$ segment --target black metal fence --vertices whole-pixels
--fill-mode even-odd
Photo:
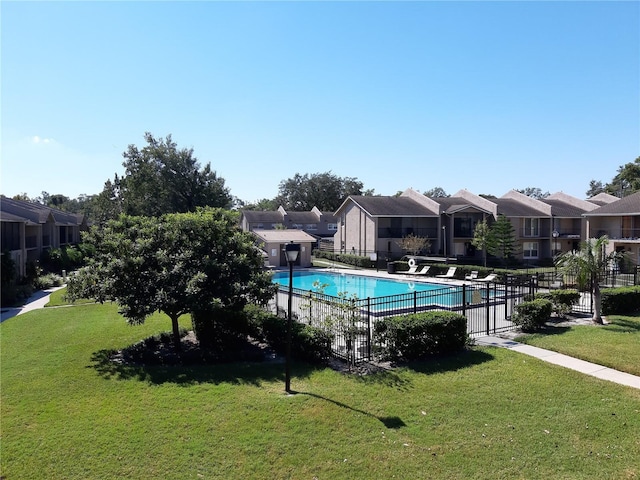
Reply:
[[[468,282],[462,285],[444,285],[436,290],[422,291],[390,296],[360,299],[341,295],[337,297],[322,293],[294,288],[292,296],[292,315],[297,321],[332,331],[334,335],[333,354],[354,364],[372,359],[376,349],[373,343],[373,326],[379,319],[405,314],[434,310],[450,311],[460,313],[467,318],[468,334],[473,337],[489,335],[516,328],[511,319],[516,305],[523,301],[526,295],[535,293],[536,283],[533,277],[507,277],[503,283]],[[288,287],[283,287],[278,292],[271,305],[273,310],[283,315],[288,314]]]

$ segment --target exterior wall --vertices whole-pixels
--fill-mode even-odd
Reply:
[[[338,231],[334,237],[334,251],[338,252],[353,253],[359,255],[364,255],[377,250],[376,236],[377,226],[377,222],[354,204],[350,204],[345,207],[344,211],[338,222]]]
[[[289,266],[282,251],[285,247],[285,243],[273,242],[265,245],[263,248],[267,255],[266,260],[269,266],[276,267],[282,267]],[[294,266],[309,267],[312,265],[311,259],[312,245],[309,241],[304,243],[300,243],[301,249],[297,260]]]

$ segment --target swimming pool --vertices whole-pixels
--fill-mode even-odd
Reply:
[[[350,296],[354,295],[360,299],[380,297],[435,290],[440,290],[448,287],[445,285],[414,282],[409,279],[401,281],[358,275],[318,271],[293,271],[293,287],[298,289],[322,292],[328,295],[336,296],[340,293]],[[289,284],[289,272],[275,272],[272,281],[288,288]],[[324,284],[324,288],[319,287]]]

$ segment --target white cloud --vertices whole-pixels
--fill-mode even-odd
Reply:
[[[35,144],[47,144],[52,143],[55,141],[53,139],[47,138],[40,138],[42,137],[36,135],[31,138],[31,142]]]

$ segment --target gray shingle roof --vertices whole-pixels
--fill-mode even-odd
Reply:
[[[50,216],[52,216],[55,224],[65,226],[76,226],[82,224],[83,216],[81,215],[63,211],[35,203],[10,199],[3,196],[0,200],[0,210],[4,213],[19,217],[37,224],[42,224],[47,222]]]
[[[640,192],[636,192],[636,193],[629,195],[618,200],[607,204],[584,214],[586,216],[606,216],[629,215],[640,215]]]
[[[541,201],[547,204],[551,205],[551,209],[552,215],[556,217],[573,218],[580,218],[587,210],[574,205],[569,204],[558,200],[548,199],[542,199]]]
[[[542,217],[546,216],[544,213],[537,209],[531,207],[512,198],[497,198],[490,200],[498,205],[498,213],[506,216],[507,217]]]
[[[283,223],[283,218],[282,214],[278,211],[261,211],[243,210],[242,213],[246,220],[250,223]]]
[[[418,217],[434,217],[435,215],[425,207],[412,199],[407,197],[375,196],[350,196],[351,199],[372,216],[399,217],[413,216]]]

